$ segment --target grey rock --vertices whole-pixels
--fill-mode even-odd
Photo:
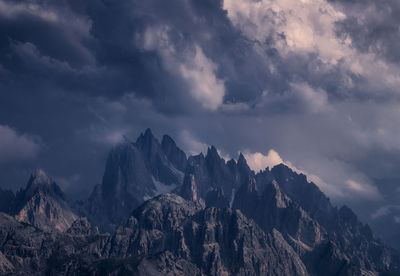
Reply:
[[[179,148],[177,146],[175,142],[170,136],[166,135],[164,135],[162,139],[161,145],[164,152],[168,159],[174,166],[176,168],[181,171],[184,171],[186,167],[187,163],[187,158],[185,153]]]
[[[184,173],[179,170],[186,165],[186,155],[178,148],[173,140],[168,136],[164,136],[162,146],[153,135],[149,128],[143,133],[141,133],[136,142],[132,142],[127,139],[112,149],[107,159],[104,175],[101,184],[95,187],[88,201],[80,206],[81,215],[87,217],[94,223],[98,225],[104,230],[111,231],[117,225],[128,217],[133,210],[146,200],[163,193],[170,192],[178,187],[182,185]]]
[[[210,207],[225,208],[230,207],[230,203],[225,196],[223,192],[222,188],[218,187],[220,188],[216,188],[208,192],[206,196],[205,201],[206,206]]]
[[[30,178],[26,188],[18,193],[16,197],[17,202],[16,219],[19,221],[31,224],[46,231],[57,231],[64,232],[78,217],[71,209],[64,194],[57,184],[42,170],[37,170]]]
[[[254,222],[250,221],[240,212],[228,208],[220,209],[212,207],[205,209],[195,202],[188,201],[176,195],[166,194],[148,201],[133,213],[131,217],[124,226],[119,227],[111,241],[111,256],[157,255],[167,251],[175,260],[184,260],[186,268],[192,266],[192,273],[199,273],[204,275],[307,275],[307,270],[298,256],[277,231],[272,234],[265,234]]]

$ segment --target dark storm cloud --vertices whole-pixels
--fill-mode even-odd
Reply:
[[[151,127],[158,137],[165,133],[170,133],[187,152],[198,152],[213,143],[226,154],[236,158],[239,151],[268,155],[268,150],[273,149],[299,169],[320,177],[324,189],[339,202],[348,202],[366,213],[386,205],[378,179],[400,177],[396,168],[400,147],[400,133],[396,124],[400,119],[398,103],[399,72],[398,59],[398,2],[387,0],[378,5],[371,1],[297,1],[261,0],[213,1],[209,0],[139,1],[0,1],[0,125],[9,127],[20,137],[40,137],[40,148],[27,159],[2,164],[0,186],[15,187],[24,185],[30,171],[35,167],[43,167],[61,183],[63,187],[76,196],[85,197],[93,185],[100,180],[107,151],[125,135],[134,139],[144,128]]]
[[[398,63],[400,60],[400,33],[399,29],[400,19],[400,3],[394,0],[374,1],[346,0],[331,0],[331,2],[343,5],[342,9],[348,15],[345,20],[338,22],[338,32],[342,35],[348,35],[351,37],[354,47],[363,52],[373,52],[391,62]]]
[[[8,162],[22,159],[22,160],[34,158],[38,154],[40,147],[40,143],[38,138],[31,137],[25,134],[21,135],[19,134],[13,129],[5,125],[0,125],[0,150],[1,154],[0,159],[0,163]]]

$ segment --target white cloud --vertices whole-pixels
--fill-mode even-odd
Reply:
[[[247,37],[263,42],[268,38],[272,36],[281,54],[286,54],[291,51],[307,53],[314,52],[319,52],[323,58],[325,62],[335,63],[344,56],[343,43],[349,44],[351,41],[340,41],[336,38],[334,24],[337,21],[345,18],[345,15],[323,0],[262,0],[258,1],[248,0],[224,0],[223,8],[228,11],[228,16],[235,26],[241,29]]]
[[[216,77],[215,72],[217,66],[205,56],[201,48],[196,44],[194,56],[179,65],[179,69],[180,73],[186,81],[194,98],[200,102],[205,109],[215,110],[223,103],[223,99],[225,92],[224,82]]]
[[[202,49],[199,45],[195,44],[189,49],[177,50],[175,45],[170,39],[168,34],[170,30],[167,26],[157,28],[151,26],[145,31],[144,35],[138,35],[138,43],[142,46],[144,50],[151,51],[155,51],[161,56],[165,69],[176,76],[180,78],[185,82],[192,97],[200,103],[203,108],[211,110],[215,110],[222,105],[225,92],[225,88],[224,81],[216,77],[217,65],[208,58],[204,53]]]
[[[330,196],[337,197],[342,197],[343,193],[334,188],[330,185],[329,185],[319,177],[314,174],[307,172],[307,171],[296,168],[292,163],[288,161],[284,161],[278,153],[273,149],[269,149],[267,156],[259,152],[253,153],[245,152],[244,155],[247,161],[247,162],[251,169],[257,172],[263,170],[267,167],[271,168],[270,169],[279,164],[285,164],[297,173],[301,173],[307,176],[308,180],[314,182],[318,186],[326,193]]]
[[[21,160],[25,160],[34,158],[38,154],[40,147],[39,143],[32,137],[26,134],[19,134],[13,129],[6,125],[0,125],[0,163],[4,162]]]
[[[339,185],[331,183],[328,183],[315,174],[303,169],[299,169],[289,161],[283,160],[279,153],[273,149],[269,149],[267,156],[259,152],[252,153],[245,151],[244,155],[251,169],[257,172],[263,170],[267,167],[271,168],[281,163],[286,165],[296,172],[306,175],[308,180],[313,182],[326,194],[330,197],[337,198],[347,198],[356,196],[362,198],[372,199],[374,200],[381,199],[381,196],[377,188],[364,179],[362,177],[350,174],[340,167],[337,168],[339,173],[343,173],[343,178],[350,175],[358,178],[357,180],[349,179],[345,180],[343,184]]]
[[[250,153],[245,151],[244,155],[250,168],[255,171],[258,172],[258,171],[263,170],[267,167],[271,168],[279,164],[284,163],[282,159],[278,153],[273,149],[269,149],[267,156],[259,152],[254,153]]]
[[[348,36],[338,37],[336,33],[336,22],[346,19],[346,15],[336,7],[325,0],[224,0],[223,7],[227,12],[231,22],[247,36],[250,40],[260,42],[254,44],[254,48],[261,56],[265,56],[264,42],[268,40],[268,47],[275,47],[283,58],[298,55],[316,54],[322,63],[321,72],[327,68],[338,69],[345,73],[342,82],[350,88],[354,88],[351,78],[347,77],[349,73],[363,77],[369,84],[353,93],[369,93],[381,96],[382,88],[393,93],[398,93],[398,88],[400,84],[400,65],[386,62],[372,52],[362,53],[352,46],[352,39]]]

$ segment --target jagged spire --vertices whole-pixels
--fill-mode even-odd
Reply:
[[[167,157],[174,166],[178,169],[182,171],[184,171],[186,167],[187,162],[187,158],[185,152],[178,147],[177,146],[175,142],[170,136],[166,135],[164,135],[162,139],[161,146],[162,149]]]
[[[211,145],[211,147],[209,147],[207,152],[207,156],[210,155],[218,155],[219,157],[218,152],[214,145]]]
[[[33,196],[36,193],[40,191],[46,193],[65,199],[65,196],[63,192],[57,184],[48,176],[44,170],[40,169],[36,169],[31,175],[26,187],[24,191],[25,200],[27,200]]]
[[[242,153],[240,153],[239,156],[237,164],[240,171],[247,173],[250,172],[250,168],[247,163],[247,161]]]
[[[136,141],[136,145],[137,144],[140,146],[144,146],[146,144],[150,144],[153,139],[156,139],[153,134],[150,128],[147,128],[145,131],[140,134]]]
[[[176,146],[176,144],[174,140],[170,136],[165,134],[166,135],[163,135],[161,144],[164,145],[172,145]]]

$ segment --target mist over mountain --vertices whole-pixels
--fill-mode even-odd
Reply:
[[[400,253],[378,240],[369,226],[360,222],[354,212],[347,206],[335,207],[314,183],[308,181],[305,175],[297,173],[285,164],[279,164],[256,173],[250,169],[243,154],[239,154],[238,160],[222,158],[214,146],[209,147],[207,153],[187,157],[170,136],[163,136],[161,144],[148,128],[134,143],[127,138],[112,148],[107,159],[102,184],[95,186],[88,199],[75,202],[67,198],[58,185],[42,170],[36,170],[30,177],[26,187],[15,193],[1,190],[2,206],[0,214],[0,273],[6,275],[12,274],[55,275],[188,275],[336,275],[395,275],[400,273]]]
[[[379,272],[396,274],[396,250],[400,250],[400,96],[400,0],[145,0],[112,1],[102,0],[0,0],[0,212],[4,213],[4,248],[0,249],[1,270],[11,274],[152,274],[320,275],[325,268],[332,275],[373,275]],[[152,206],[161,210],[132,215],[137,209]],[[174,221],[165,233],[165,221]],[[175,208],[176,202],[181,202],[185,210]]]

